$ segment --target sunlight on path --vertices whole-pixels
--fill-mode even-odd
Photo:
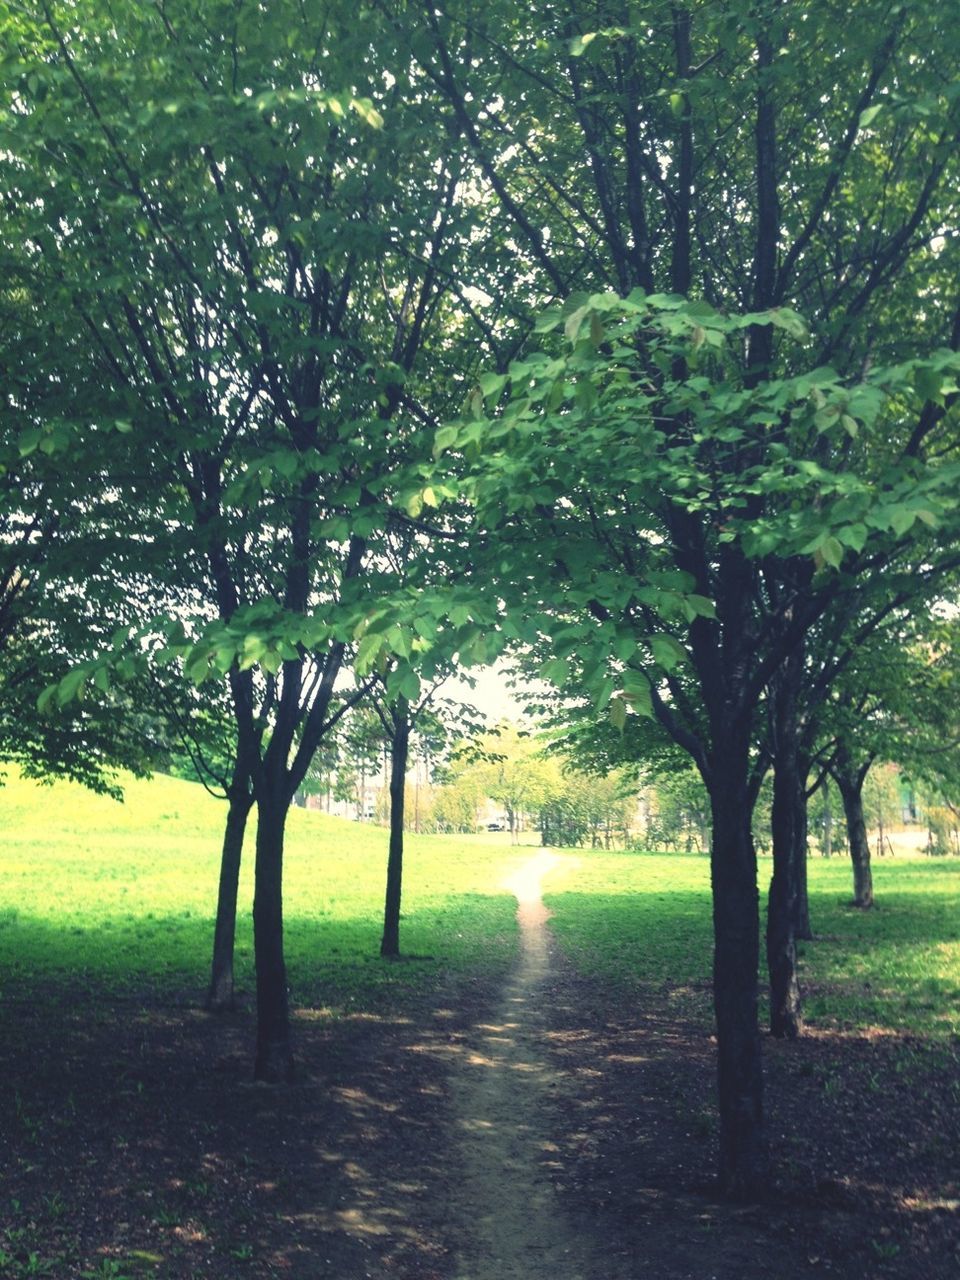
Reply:
[[[459,1222],[463,1240],[455,1280],[600,1280],[605,1268],[590,1258],[586,1243],[560,1211],[547,1164],[553,1154],[548,1106],[563,1082],[546,1057],[541,1010],[549,999],[550,941],[545,925],[549,915],[541,898],[543,878],[562,869],[573,872],[580,860],[541,849],[510,876],[502,885],[517,897],[522,949],[519,965],[504,988],[502,999],[489,1024],[477,1026],[462,1067],[453,1082],[454,1119],[459,1130],[462,1169],[456,1186],[451,1187],[452,1209]]]
[[[571,870],[580,863],[578,858],[561,855],[546,849],[540,849],[536,854],[526,861],[507,878],[502,882],[502,886],[517,897],[520,903],[541,900],[542,881],[550,872],[567,863]]]

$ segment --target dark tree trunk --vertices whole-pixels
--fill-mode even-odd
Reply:
[[[776,1038],[796,1038],[802,1031],[801,1001],[797,972],[796,930],[801,860],[805,864],[805,781],[801,767],[797,695],[803,672],[803,651],[798,648],[785,659],[772,684],[770,724],[774,774],[772,815],[773,871],[768,897],[766,944],[770,993],[770,1032]]]
[[[275,1083],[291,1080],[293,1073],[287,990],[283,943],[282,874],[284,831],[289,802],[282,786],[265,779],[257,789],[258,825],[256,848],[254,919],[257,1001],[257,1039],[254,1077],[259,1081]]]
[[[823,856],[832,857],[833,817],[828,777],[824,776],[822,784],[824,804]]]
[[[728,733],[726,741],[718,743],[710,784],[713,826],[711,861],[714,933],[714,991],[718,1048],[718,1082],[720,1121],[720,1183],[722,1191],[733,1198],[747,1200],[761,1195],[768,1171],[763,1116],[763,1086],[758,1014],[759,925],[756,856],[751,833],[752,804],[748,782],[748,732]]]
[[[400,953],[399,935],[402,888],[405,784],[409,746],[409,724],[403,711],[394,721],[391,745],[390,805],[390,833],[383,932],[380,953],[384,957],[398,957]]]
[[[252,800],[247,779],[238,780],[236,769],[229,795],[229,804],[222,849],[210,984],[206,1002],[207,1009],[216,1012],[230,1011],[235,1007],[234,970],[234,952],[239,874],[247,819],[252,805]]]
[[[814,939],[810,919],[808,881],[808,800],[804,789],[807,770],[801,757],[800,774],[800,793],[798,798],[796,867],[797,879],[797,892],[794,931],[797,941],[809,941]]]
[[[841,795],[845,815],[850,852],[853,869],[854,891],[853,906],[862,909],[870,909],[873,904],[871,857],[863,809],[862,790],[867,768],[854,769],[845,758],[840,758],[834,771],[834,777]]]

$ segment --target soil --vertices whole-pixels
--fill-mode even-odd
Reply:
[[[524,943],[518,967],[500,991],[461,984],[410,1017],[331,1017],[316,1009],[297,1012],[298,1083],[282,1090],[249,1084],[250,1012],[217,1018],[190,1008],[80,1001],[54,1025],[46,1005],[6,1003],[0,1048],[0,1276],[98,1277],[330,1280],[731,1280],[820,1276],[934,1280],[960,1276],[960,1050],[890,1034],[815,1033],[793,1044],[765,1043],[768,1119],[775,1176],[763,1205],[727,1205],[714,1194],[716,1127],[708,993],[643,988],[630,1001],[570,972],[551,937],[538,883],[556,855],[540,852],[514,884]]]

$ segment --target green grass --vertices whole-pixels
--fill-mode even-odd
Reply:
[[[805,1013],[810,1024],[836,1028],[878,1027],[937,1035],[960,1035],[960,859],[882,859],[874,867],[876,907],[868,913],[850,909],[852,882],[847,858],[812,858],[809,863],[811,915],[816,941],[801,944],[801,983],[807,990]],[[704,1012],[708,1006],[712,956],[709,861],[696,855],[584,853],[574,882],[560,880],[548,887],[547,902],[555,914],[553,927],[580,970],[623,988],[625,995],[637,994],[645,984],[654,984],[680,1004]],[[769,859],[760,860],[762,898],[770,872]]]
[[[225,806],[196,785],[164,777],[126,783],[123,805],[65,782],[42,787],[11,774],[0,792],[0,983],[8,995],[40,993],[46,988],[110,991],[132,997],[195,1000],[207,977]],[[486,838],[407,837],[401,949],[409,955],[430,957],[398,965],[378,959],[387,835],[383,829],[295,809],[290,816],[285,852],[285,938],[293,1001],[339,1009],[390,1002],[399,989],[429,989],[450,973],[500,973],[508,967],[516,951],[515,903],[500,883],[523,853]],[[241,881],[236,970],[240,986],[252,989],[252,830],[248,835]]]
[[[197,1000],[206,985],[224,806],[193,784],[160,777],[147,782],[128,781],[124,805],[69,784],[41,787],[11,774],[0,792],[0,990],[8,997],[103,990],[129,999]],[[530,851],[510,848],[503,837],[407,837],[403,952],[423,958],[396,965],[378,959],[387,832],[377,828],[294,809],[288,828],[285,881],[287,957],[294,1003],[337,1010],[390,1006],[417,992],[431,993],[448,975],[503,974],[517,952],[513,900],[502,888],[503,879]],[[876,908],[866,914],[850,909],[851,877],[847,859],[810,859],[811,913],[817,940],[801,945],[807,1020],[828,1028],[882,1027],[937,1034],[960,1034],[960,859],[884,859],[875,864]],[[711,955],[709,865],[701,856],[586,852],[564,863],[547,889],[554,929],[577,967],[630,995],[651,984],[681,1007],[709,1016]],[[252,990],[252,855],[248,846],[242,877],[236,963],[240,987]],[[761,860],[762,889],[769,874],[769,860]]]

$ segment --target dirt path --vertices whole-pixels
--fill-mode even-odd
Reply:
[[[451,1192],[451,1211],[459,1221],[464,1243],[457,1257],[456,1280],[560,1280],[587,1280],[605,1273],[591,1256],[585,1240],[566,1219],[557,1202],[557,1194],[544,1163],[553,1149],[544,1111],[562,1082],[549,1063],[544,1040],[543,1008],[551,971],[546,909],[540,896],[543,877],[568,859],[541,849],[504,886],[517,896],[522,949],[520,959],[489,1024],[478,1025],[452,1083],[453,1114],[460,1141],[463,1174]]]
[[[504,986],[462,975],[399,1011],[341,1013],[302,1005],[296,1013],[300,1079],[291,1089],[260,1088],[249,1081],[252,1009],[216,1019],[193,1007],[190,992],[179,1005],[80,984],[37,984],[0,1004],[0,1277],[152,1276],[155,1280],[566,1280],[953,1280],[960,1276],[959,1045],[876,1031],[814,1029],[798,1043],[765,1042],[768,1128],[777,1178],[762,1205],[729,1205],[716,1200],[711,1175],[716,1162],[715,1061],[708,991],[647,983],[630,990],[580,974],[554,942],[540,894],[544,876],[576,865],[573,857],[531,850],[507,887],[516,894],[523,942],[520,960]]]

